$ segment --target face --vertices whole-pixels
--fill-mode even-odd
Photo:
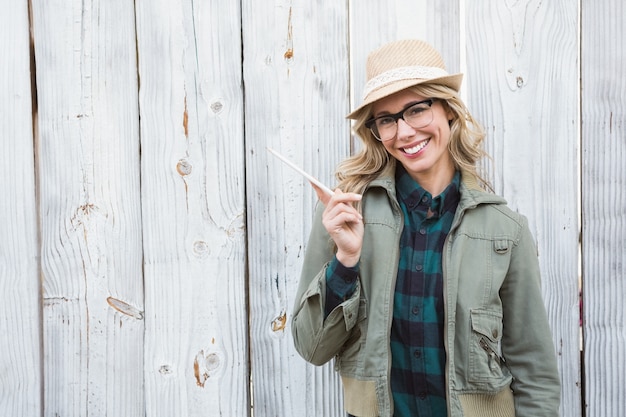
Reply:
[[[432,193],[434,189],[437,194],[445,188],[452,179],[455,170],[453,161],[447,147],[450,139],[450,131],[449,122],[453,117],[453,113],[446,109],[441,101],[437,100],[432,103],[433,121],[425,127],[417,129],[411,127],[402,119],[397,120],[397,133],[395,138],[382,142],[388,153],[398,160],[412,177],[423,187]],[[373,117],[397,113],[414,103],[428,99],[409,90],[404,90],[379,100],[374,104],[372,110]]]

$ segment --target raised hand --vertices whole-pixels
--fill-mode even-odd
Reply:
[[[344,266],[349,267],[356,265],[360,257],[363,239],[364,227],[362,215],[354,208],[353,203],[361,200],[362,195],[354,193],[343,193],[340,189],[336,189],[332,196],[327,193],[315,184],[311,183],[317,194],[321,202],[326,206],[323,215],[323,223],[327,231],[337,246],[337,258]]]

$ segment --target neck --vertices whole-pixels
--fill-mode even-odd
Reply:
[[[449,169],[441,170],[435,173],[415,173],[412,177],[417,183],[434,197],[435,197],[442,193],[453,180],[455,172],[454,167],[451,165]]]

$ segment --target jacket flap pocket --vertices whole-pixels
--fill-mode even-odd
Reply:
[[[358,320],[362,318],[361,315],[363,314],[364,306],[363,300],[361,296],[360,286],[360,282],[357,282],[357,286],[354,295],[346,301],[341,304],[346,328],[346,331],[350,331],[356,324]]]
[[[486,337],[491,341],[495,343],[501,340],[502,316],[498,311],[482,310],[471,310],[471,314],[472,330]]]

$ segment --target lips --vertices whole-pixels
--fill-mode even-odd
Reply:
[[[418,144],[412,147],[408,147],[400,149],[406,154],[409,155],[414,155],[418,153],[427,146],[431,139],[427,139],[418,143]]]

